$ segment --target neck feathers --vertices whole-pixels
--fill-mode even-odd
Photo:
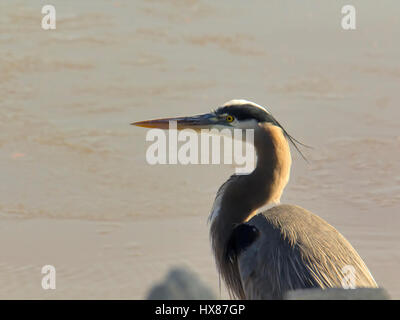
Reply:
[[[257,165],[255,170],[250,175],[255,186],[255,188],[260,188],[259,192],[259,196],[264,197],[262,205],[270,203],[278,203],[285,187],[289,180],[291,163],[291,159],[290,148],[281,128],[270,124],[263,123],[259,125],[259,129],[255,133],[255,147],[257,154]]]
[[[263,123],[255,130],[254,139],[254,144],[257,155],[257,164],[255,169],[250,175],[233,175],[221,186],[217,194],[214,204],[213,211],[210,218],[213,223],[217,220],[222,220],[226,224],[232,223],[233,224],[241,223],[248,220],[258,208],[270,203],[279,203],[283,191],[289,179],[290,174],[291,160],[290,149],[287,141],[282,131],[279,127],[267,123]]]

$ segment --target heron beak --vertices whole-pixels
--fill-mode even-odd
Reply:
[[[197,130],[210,128],[217,124],[218,120],[216,116],[212,113],[208,113],[206,114],[188,117],[163,118],[159,119],[141,121],[130,123],[133,125],[141,127],[150,128],[169,129],[170,125],[170,122],[177,122],[177,130],[188,129],[192,129]]]

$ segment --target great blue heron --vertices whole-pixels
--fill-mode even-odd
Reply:
[[[135,122],[134,125],[153,128],[168,128],[169,121],[177,121],[177,128],[208,129],[216,127],[250,129],[254,129],[254,145],[257,156],[256,168],[249,175],[232,175],[219,189],[210,216],[210,235],[217,268],[233,298],[246,299],[282,299],[286,291],[304,288],[324,288],[341,287],[344,279],[347,275],[343,268],[350,265],[355,287],[378,287],[364,262],[348,241],[333,227],[321,218],[303,208],[293,205],[279,205],[280,197],[289,179],[291,163],[291,158],[288,140],[300,151],[297,146],[298,141],[293,138],[266,109],[255,103],[244,100],[232,100],[211,113],[190,117],[168,118]],[[257,214],[257,209],[267,204],[279,204],[261,213]]]

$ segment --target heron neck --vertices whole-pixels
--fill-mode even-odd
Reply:
[[[283,133],[281,128],[270,124],[262,123],[255,131],[254,140],[254,144],[257,155],[257,162],[255,170],[249,175],[244,177],[252,187],[254,194],[245,194],[250,200],[249,206],[251,206],[253,211],[269,203],[279,203],[284,189],[289,180],[291,164],[291,158],[290,149],[286,138]]]
[[[257,155],[257,162],[256,167],[253,172],[248,175],[234,175],[225,184],[221,189],[221,194],[217,195],[216,201],[218,212],[213,212],[216,216],[212,217],[211,236],[218,238],[223,234],[229,236],[235,225],[248,221],[251,217],[255,215],[258,209],[263,206],[270,203],[279,203],[283,191],[289,179],[291,162],[290,148],[281,128],[267,123],[261,123],[254,133],[254,144]]]
[[[220,196],[219,210],[218,217],[225,222],[230,222],[234,224],[241,223],[250,219],[255,213],[257,209],[267,204],[280,202],[280,198],[290,176],[291,158],[289,145],[280,127],[265,123],[261,123],[254,133],[254,144],[257,156],[257,162],[256,167],[253,172],[247,175],[234,175],[226,183],[226,185]]]

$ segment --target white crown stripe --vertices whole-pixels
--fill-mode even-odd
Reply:
[[[234,99],[227,102],[222,106],[226,107],[235,106],[246,105],[250,105],[259,108],[268,113],[270,113],[267,109],[260,105],[250,101],[243,99]]]

